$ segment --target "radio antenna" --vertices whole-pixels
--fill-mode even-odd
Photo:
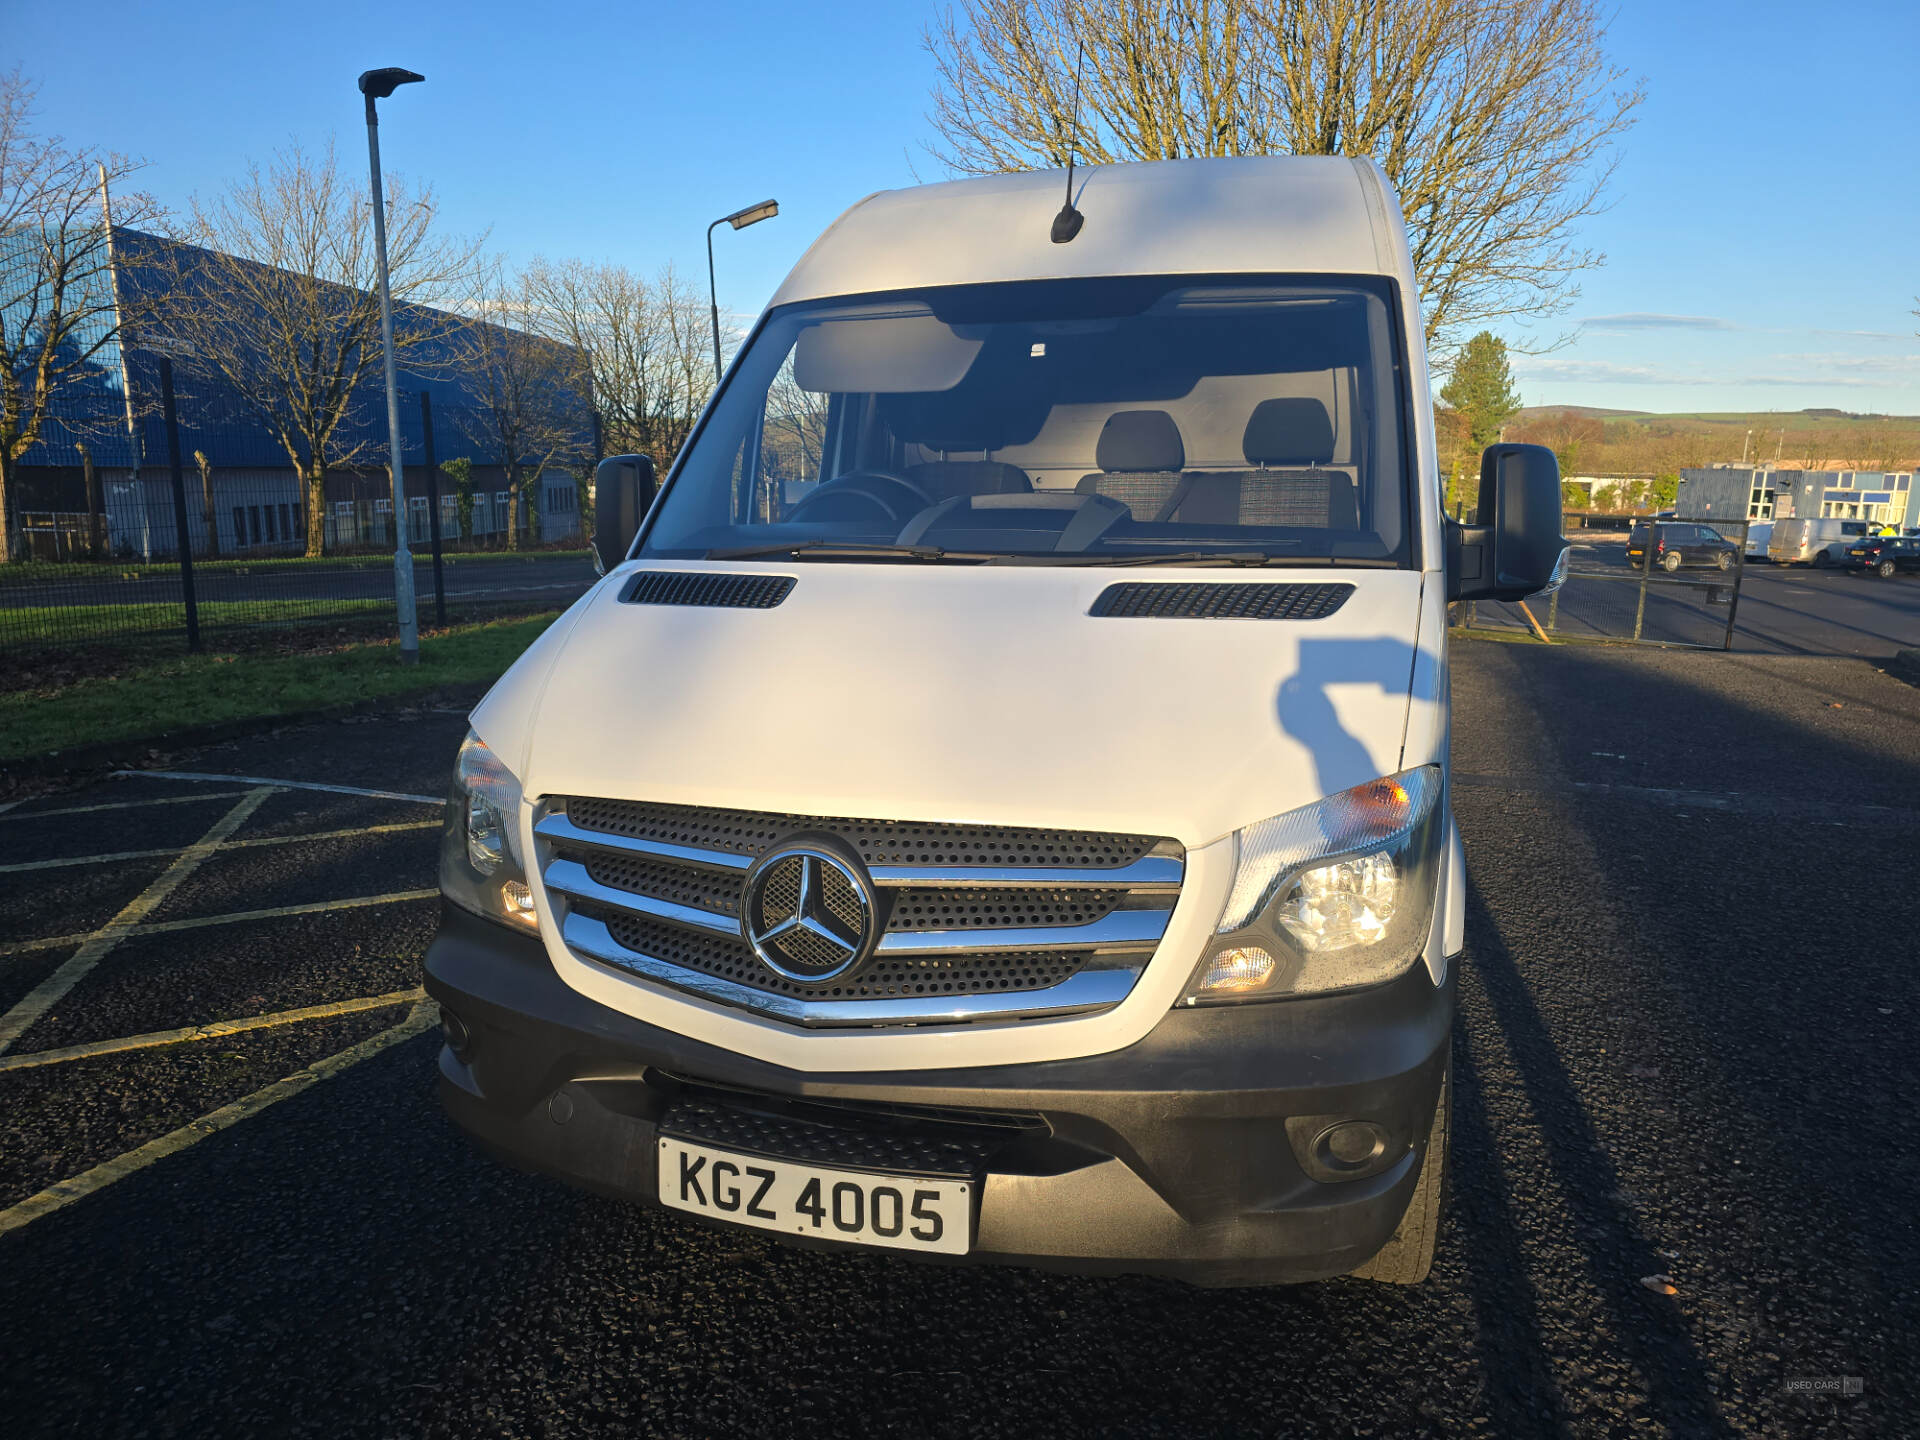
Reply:
[[[1073,107],[1072,132],[1069,138],[1069,155],[1067,168],[1065,202],[1052,223],[1050,235],[1053,243],[1064,244],[1074,239],[1082,228],[1084,217],[1073,205],[1073,173],[1078,134],[1078,120],[1085,47],[1083,38],[1078,49]]]

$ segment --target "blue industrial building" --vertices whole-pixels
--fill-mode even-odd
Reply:
[[[72,558],[101,526],[109,554],[141,558],[169,556],[176,547],[167,439],[160,409],[161,350],[175,352],[177,411],[188,492],[188,532],[196,554],[240,555],[300,552],[306,548],[307,509],[303,482],[273,431],[232,392],[200,372],[167,333],[167,290],[183,267],[160,263],[160,249],[179,243],[116,226],[108,303],[146,318],[137,337],[102,344],[82,382],[62,389],[36,443],[14,466],[7,500],[24,549],[40,559]],[[480,322],[432,311],[449,339],[400,373],[403,460],[406,468],[410,540],[423,545],[431,536],[421,396],[430,397],[436,461],[471,460],[474,492],[464,514],[450,482],[441,478],[441,538],[499,542],[508,529],[510,485],[492,436],[484,377],[472,373],[471,348],[454,342]],[[351,467],[330,469],[325,479],[326,551],[391,547],[394,538],[384,390],[378,365],[350,402],[337,449],[355,454]],[[579,536],[581,478],[592,463],[594,437],[590,397],[569,392],[557,397],[570,430],[563,454],[537,476],[523,474],[521,530],[545,543]]]

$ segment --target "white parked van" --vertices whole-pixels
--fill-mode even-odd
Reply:
[[[446,1022],[440,1088],[452,1117],[495,1154],[596,1190],[805,1243],[1227,1284],[1427,1274],[1443,1187],[1450,1044],[1466,880],[1448,800],[1447,600],[1520,597],[1553,583],[1564,560],[1557,466],[1542,448],[1498,445],[1484,457],[1478,528],[1442,518],[1421,316],[1398,203],[1374,164],[1322,157],[1178,161],[1081,172],[1063,222],[1061,174],[1009,175],[872,195],[837,220],[776,293],[657,495],[645,460],[616,456],[595,478],[603,581],[546,631],[471,715],[443,843],[444,918],[426,967]]]
[[[1776,521],[1768,541],[1767,552],[1770,561],[1777,564],[1809,564],[1819,567],[1845,565],[1847,548],[1879,527],[1868,521],[1812,518],[1789,518]]]

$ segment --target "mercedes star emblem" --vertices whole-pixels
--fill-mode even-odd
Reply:
[[[770,851],[748,872],[741,907],[742,935],[763,964],[780,976],[799,983],[819,983],[839,977],[865,956],[872,944],[876,909],[871,884],[857,860],[806,844],[789,844]]]

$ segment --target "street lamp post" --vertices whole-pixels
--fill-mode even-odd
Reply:
[[[712,241],[713,231],[723,222],[737,230],[778,215],[778,201],[770,199],[715,220],[707,229],[707,248],[709,264],[710,305],[716,388],[719,382],[722,366]]]
[[[424,76],[401,68],[391,67],[362,72],[357,85],[364,97],[369,148],[372,200],[390,446],[391,497],[396,530],[395,587],[402,664],[418,664],[419,642],[412,559],[408,545],[408,519],[394,349],[376,100],[389,97],[399,85],[424,81]]]

